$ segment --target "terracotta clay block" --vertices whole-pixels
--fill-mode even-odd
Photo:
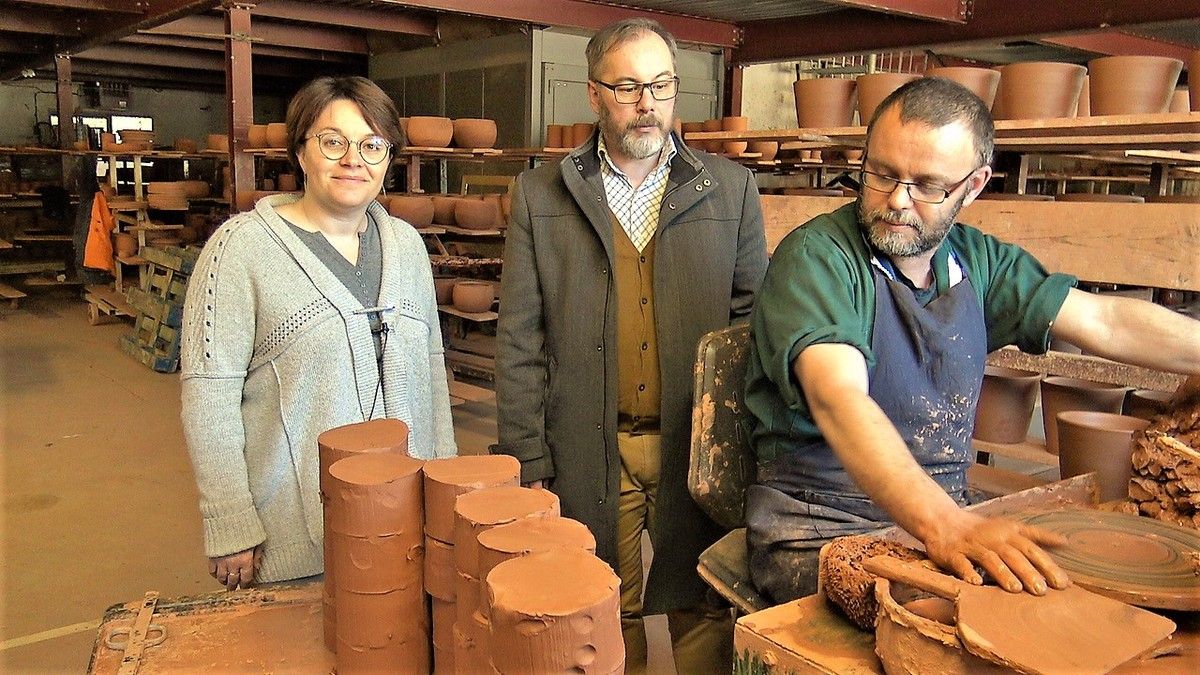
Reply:
[[[453,542],[455,500],[459,495],[479,489],[504,485],[518,486],[520,471],[520,463],[516,458],[508,455],[487,455],[483,456],[462,456],[429,461],[424,467],[425,509],[425,531],[427,535],[444,542]]]
[[[326,530],[354,536],[418,535],[423,518],[423,509],[421,489],[421,461],[397,454],[364,454],[340,460],[330,467],[329,487],[327,491]]]
[[[874,588],[876,577],[862,568],[862,562],[876,556],[887,555],[903,560],[918,560],[923,557],[918,551],[898,543],[879,539],[866,535],[838,537],[821,548],[818,572],[818,587],[828,600],[856,625],[865,630],[870,630],[874,627],[878,609]]]
[[[506,674],[560,673],[565,672],[606,673],[616,670],[625,658],[620,624],[619,580],[608,565],[587,552],[569,548],[528,555],[499,564],[487,575],[486,586],[492,614],[491,633],[492,662],[497,671]]]
[[[423,571],[425,554],[423,540],[418,529],[415,537],[411,534],[380,537],[354,537],[334,532],[326,532],[326,538],[331,544],[334,565],[339,571],[336,580],[336,587],[351,591],[366,593],[382,593],[414,587],[422,588]]]
[[[478,535],[479,551],[479,576],[485,579],[492,569],[505,561],[531,554],[562,548],[583,550],[594,554],[596,545],[595,538],[586,526],[573,519],[557,516],[529,516],[504,525],[498,525]],[[490,618],[490,609],[485,601],[487,596],[481,595],[479,612],[486,618]]]
[[[505,524],[527,516],[550,515],[559,516],[559,498],[549,490],[509,486],[480,489],[460,496],[455,501],[454,544],[454,557],[456,569],[479,579],[479,556],[478,535],[495,526]]]
[[[425,591],[434,598],[453,603],[455,599],[455,577],[456,573],[453,557],[453,545],[425,536],[425,564],[424,577]]]
[[[464,627],[456,623],[452,629],[454,645],[453,649],[455,669],[457,673],[491,673],[496,672],[484,651],[485,646],[478,631],[473,631],[469,624]]]
[[[357,647],[343,643],[338,643],[336,672],[342,675],[353,673],[398,673],[416,675],[424,675],[429,672],[429,652],[427,646],[423,654],[416,644],[396,644],[383,648],[371,648]]]
[[[358,593],[339,589],[335,590],[335,599],[341,619],[337,626],[337,638],[339,642],[360,647],[383,648],[394,642],[429,641],[430,629],[424,594],[407,589],[385,593]]]
[[[455,603],[445,601],[433,596],[431,600],[432,610],[432,638],[434,665],[434,674],[451,674],[455,673],[454,658],[454,639]]]
[[[481,582],[472,575],[457,570],[456,575],[455,591],[456,597],[455,603],[456,607],[455,619],[456,624],[465,624],[471,620],[480,602]]]

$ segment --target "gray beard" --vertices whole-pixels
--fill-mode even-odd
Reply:
[[[857,213],[860,226],[865,232],[870,244],[879,251],[892,258],[905,258],[917,256],[937,248],[944,239],[955,222],[966,196],[965,192],[945,218],[931,226],[922,222],[914,215],[909,219],[900,219],[913,227],[917,237],[907,236],[903,233],[893,233],[874,226],[877,218],[886,218],[893,213],[887,209],[878,209],[865,213],[861,193],[857,201]]]
[[[666,142],[667,132],[663,129],[661,120],[657,120],[660,132],[656,137],[639,137],[631,130],[638,125],[639,120],[634,120],[629,127],[621,128],[615,124],[605,108],[600,107],[599,124],[607,144],[615,139],[618,150],[623,155],[632,159],[644,159],[654,156],[661,152]]]

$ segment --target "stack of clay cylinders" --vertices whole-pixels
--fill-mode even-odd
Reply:
[[[533,553],[500,563],[486,576],[485,585],[490,604],[492,659],[494,671],[503,675],[536,675],[552,673],[586,673],[600,675],[624,672],[625,654],[620,622],[619,579],[607,564],[586,551],[572,548],[559,548],[549,551]]]
[[[454,662],[458,672],[491,672],[489,648],[489,626],[484,614],[479,611],[481,589],[479,536],[494,527],[510,523],[529,516],[558,516],[560,512],[559,498],[548,490],[509,486],[502,486],[474,491],[458,497],[455,508],[454,550],[453,554],[456,572],[456,611],[454,629]]]
[[[336,670],[339,674],[384,672],[427,673],[430,667],[430,629],[423,583],[424,554],[421,461],[396,453],[373,453],[350,456],[330,465],[326,491],[327,507],[326,538],[330,540],[336,573],[334,597],[337,620]]]
[[[425,516],[425,591],[431,597],[433,632],[434,673],[456,673],[454,661],[454,631],[457,575],[453,550],[455,501],[461,495],[484,488],[519,485],[520,463],[516,458],[506,455],[487,455],[483,456],[464,456],[428,461],[424,467]]]
[[[404,422],[393,419],[378,419],[341,426],[326,431],[318,436],[319,460],[319,486],[325,522],[329,521],[327,490],[329,468],[334,462],[354,455],[366,453],[393,453],[407,455],[409,429]],[[323,631],[325,646],[332,651],[336,651],[336,612],[334,604],[334,590],[336,583],[336,574],[327,527],[324,539],[324,570]]]

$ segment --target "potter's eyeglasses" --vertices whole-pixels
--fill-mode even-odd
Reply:
[[[975,174],[981,167],[977,167],[962,179],[948,186],[933,185],[928,183],[903,181],[896,178],[864,169],[860,172],[862,185],[877,191],[890,194],[900,185],[905,186],[907,194],[913,201],[931,204],[942,204],[956,190]]]
[[[670,100],[676,97],[678,90],[679,78],[675,77],[646,83],[632,82],[628,83],[612,84],[597,80],[592,81],[611,90],[617,102],[623,104],[636,104],[641,100],[644,90],[648,89],[655,100],[662,101]]]
[[[379,164],[387,157],[392,147],[391,143],[382,137],[377,135],[368,136],[358,141],[351,141],[339,132],[327,131],[307,137],[303,140],[317,139],[319,149],[324,157],[332,161],[341,160],[347,153],[351,145],[357,146],[358,151],[364,162],[372,165]]]

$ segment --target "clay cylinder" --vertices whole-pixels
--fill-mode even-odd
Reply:
[[[867,125],[879,104],[889,95],[904,84],[918,78],[916,74],[906,73],[881,73],[864,74],[858,77],[856,86],[858,97],[858,108],[860,125]]]
[[[454,662],[454,637],[455,603],[443,600],[434,596],[431,601],[433,661],[435,675],[452,675],[456,672]]]
[[[333,566],[338,570],[335,587],[361,593],[383,593],[415,587],[423,588],[425,549],[419,525],[414,530],[418,535],[414,538],[413,533],[375,537],[359,537],[346,535],[331,531],[326,533],[326,539],[331,541],[330,549],[333,556]]]
[[[328,469],[335,461],[363,453],[397,453],[406,455],[409,431],[407,425],[401,421],[390,419],[378,419],[338,427],[326,431],[318,436],[319,464],[319,485],[326,521],[328,506],[325,497]],[[326,647],[331,650],[336,650],[336,612],[334,600],[334,589],[336,585],[336,564],[331,546],[332,541],[327,526],[323,544],[324,560],[323,628]]]
[[[938,77],[954,81],[971,91],[983,101],[987,107],[991,108],[994,103],[1000,80],[1000,71],[990,68],[966,67],[935,67],[927,70],[925,74],[931,77]]]
[[[1019,443],[1025,440],[1036,401],[1041,374],[994,366],[985,366],[984,378],[977,406],[975,426],[972,437],[979,440],[998,443]]]
[[[1124,415],[1150,420],[1157,416],[1169,413],[1169,402],[1172,397],[1172,393],[1146,389],[1139,389],[1129,392],[1124,405]]]
[[[425,541],[425,564],[424,577],[425,589],[428,594],[440,600],[453,603],[456,599],[455,590],[456,579],[454,557],[452,544],[426,536]]]
[[[1149,426],[1148,420],[1116,414],[1086,411],[1067,411],[1057,414],[1060,475],[1063,479],[1091,472],[1097,473],[1101,502],[1126,499],[1129,483],[1132,474],[1133,434]]]
[[[856,84],[854,79],[831,78],[796,80],[793,86],[798,127],[803,128],[842,127],[853,124],[855,105]]]
[[[455,622],[452,630],[454,647],[452,652],[456,673],[495,673],[488,651],[490,632],[490,627],[478,621],[473,621],[465,624]]]
[[[608,565],[587,552],[573,549],[558,549],[532,554],[501,563],[490,572],[486,580],[486,590],[491,608],[491,647],[493,666],[501,674],[528,674],[574,672],[610,673],[621,666],[625,655],[620,623],[619,580]]]
[[[595,538],[587,527],[575,520],[558,516],[546,515],[521,518],[511,523],[496,526],[478,534],[479,554],[479,577],[485,579],[492,569],[505,561],[531,554],[562,548],[571,548],[594,553],[596,545]],[[487,595],[481,594],[480,613],[486,618],[490,618],[490,608],[486,603]]]
[[[1046,62],[1028,62],[1005,65],[1000,68],[1001,78],[993,114],[996,119],[1033,119],[1071,117],[1075,116],[1086,70],[1083,66],[1068,63]]]
[[[443,542],[452,542],[454,533],[454,512],[455,500],[459,495],[479,489],[504,485],[515,486],[519,484],[520,464],[516,458],[509,455],[485,455],[481,456],[463,456],[434,460],[424,463],[425,531],[427,535]]]
[[[1121,411],[1125,396],[1129,388],[1119,385],[1106,384],[1072,378],[1054,376],[1044,378],[1041,383],[1042,413],[1046,439],[1047,451],[1058,455],[1058,441],[1056,415],[1061,412],[1072,410],[1117,413]]]
[[[361,672],[366,673],[388,672],[428,673],[430,661],[430,633],[423,593],[406,590],[380,594],[358,593],[337,589],[336,600],[341,619],[337,627],[337,650],[336,672],[341,673]]]
[[[585,143],[592,135],[594,127],[594,123],[576,123],[571,126],[571,143],[569,147],[577,147]]]
[[[1101,115],[1158,113],[1167,113],[1183,64],[1179,59],[1156,56],[1109,56],[1090,60],[1088,66],[1090,85],[1090,114],[1094,116]]]
[[[509,486],[501,486],[474,491],[460,496],[456,499],[453,546],[455,567],[461,572],[480,579],[478,536],[493,527],[509,523],[528,516],[558,516],[560,507],[558,496],[548,490]]]
[[[544,147],[553,148],[559,148],[564,147],[563,143],[564,131],[569,128],[566,125],[552,124],[547,125],[545,143]]]
[[[414,537],[423,519],[421,461],[395,453],[373,453],[353,456],[338,461],[329,467],[326,491],[326,531],[360,537],[374,537],[395,536]]]

